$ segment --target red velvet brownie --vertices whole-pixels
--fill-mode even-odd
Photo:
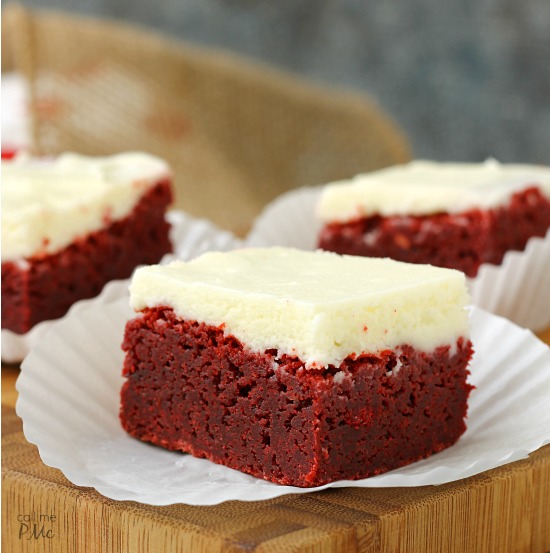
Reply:
[[[172,198],[170,170],[163,161],[145,154],[119,154],[108,158],[89,158],[68,153],[50,161],[25,158],[2,164],[2,327],[17,333],[25,333],[40,321],[62,317],[75,301],[97,295],[109,280],[129,277],[137,265],[155,263],[172,250],[168,235],[169,226],[164,217]]]
[[[501,165],[492,160],[480,165],[468,164],[442,164],[419,162],[358,176],[350,182],[333,184],[325,187],[317,210],[324,224],[319,239],[319,246],[326,250],[344,254],[378,257],[387,257],[411,263],[426,263],[460,270],[475,278],[482,263],[500,264],[506,252],[510,250],[523,250],[530,237],[544,236],[550,227],[550,169],[536,166]]]
[[[465,307],[467,300],[464,275],[457,271],[421,265],[410,265],[386,259],[375,259],[275,248],[208,253],[192,261],[137,269],[130,288],[132,305],[140,314],[127,323],[123,345],[125,355],[120,415],[123,427],[133,437],[173,450],[187,452],[270,481],[307,488],[342,479],[359,479],[381,473],[426,457],[455,443],[464,431],[470,386],[467,382],[468,364],[472,353]]]

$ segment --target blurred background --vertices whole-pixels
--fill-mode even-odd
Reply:
[[[440,160],[479,161],[492,156],[502,161],[548,163],[550,139],[550,0],[409,0],[405,2],[340,0],[121,0],[23,0],[25,6],[60,10],[141,24],[176,38],[204,46],[227,49],[324,84],[366,92],[391,115],[408,136],[415,156]]]

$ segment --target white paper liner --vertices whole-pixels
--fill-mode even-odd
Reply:
[[[177,258],[188,260],[208,250],[217,250],[224,251],[240,247],[242,242],[229,232],[221,230],[208,221],[195,218],[181,211],[174,210],[167,213],[167,219],[171,225],[170,236],[174,252],[163,257],[162,263],[166,263],[172,259]],[[6,329],[1,330],[1,356],[3,361],[7,363],[19,363],[39,341],[56,320],[48,320],[37,324],[28,332],[24,334],[18,334]],[[126,293],[129,279],[108,282],[100,294],[102,303],[108,303],[119,298]],[[71,307],[70,313],[79,305],[86,304],[92,300],[81,300]]]
[[[3,72],[0,84],[2,102],[0,106],[1,118],[1,143],[2,149],[7,149],[18,150],[27,149],[31,144],[31,129],[29,111],[29,88],[28,83],[24,77],[18,73],[14,72]]]
[[[153,505],[184,503],[195,505],[213,505],[229,500],[263,500],[291,493],[305,493],[330,487],[378,487],[436,485],[464,478],[522,458],[550,441],[550,349],[529,331],[519,328],[508,321],[475,308],[471,310],[472,339],[476,351],[471,367],[470,382],[477,387],[470,396],[468,430],[454,446],[427,459],[373,478],[356,481],[340,481],[322,487],[305,489],[274,484],[190,455],[165,450],[132,438],[123,431],[118,418],[123,354],[120,348],[125,320],[133,316],[126,296],[107,304],[102,297],[80,306],[53,327],[25,359],[17,384],[19,394],[16,409],[22,419],[25,437],[37,446],[45,464],[58,468],[76,485],[94,487],[105,496],[117,500],[133,500]]]
[[[520,326],[536,331],[545,330],[550,324],[550,229],[545,238],[531,238],[524,251],[508,251],[500,266],[483,264],[476,277],[467,279],[473,304],[493,313],[507,318]],[[249,246],[284,246],[310,250],[316,249],[318,236],[323,224],[315,217],[315,207],[323,187],[300,188],[282,195],[266,207],[255,223],[244,243]]]

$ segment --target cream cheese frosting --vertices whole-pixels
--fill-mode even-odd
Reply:
[[[376,214],[384,216],[401,215],[427,215],[441,212],[458,213],[474,208],[488,209],[506,204],[514,193],[530,186],[537,186],[546,197],[550,198],[550,168],[544,166],[501,164],[493,159],[480,164],[454,163],[440,163],[425,161],[417,161],[358,176],[348,181],[339,181],[325,186],[317,207],[317,216],[324,222],[345,222]]]
[[[135,152],[114,155],[109,157],[89,157],[70,153],[48,160],[24,156],[2,163],[2,261],[18,260],[36,255],[53,253],[67,246],[77,238],[104,227],[107,221],[119,220],[128,215],[145,192],[160,180],[170,176],[170,169],[164,161],[148,154]]]
[[[467,295],[465,277],[462,272],[425,265],[413,265],[386,259],[345,256],[327,252],[309,252],[283,248],[251,248],[226,252],[209,252],[189,262],[176,261],[168,265],[142,267],[135,272],[130,287],[130,304],[136,311],[161,306],[171,307],[179,318],[198,321],[213,326],[223,325],[224,333],[233,335],[250,349],[259,352],[275,348],[282,354],[297,355],[309,367],[331,365],[338,366],[350,354],[385,350],[408,344],[424,351],[431,351],[438,346],[456,343],[457,338],[468,336]]]

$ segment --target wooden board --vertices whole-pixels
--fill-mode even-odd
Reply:
[[[550,550],[550,445],[534,453],[529,458],[459,482],[436,487],[373,489],[335,489],[304,495],[292,495],[261,502],[231,502],[211,507],[194,507],[183,505],[154,507],[132,502],[118,502],[104,498],[92,489],[77,487],[64,478],[60,471],[47,467],[41,462],[37,450],[24,439],[20,421],[11,408],[3,408],[2,454],[2,547],[6,552],[82,552],[137,553],[153,551],[188,552],[289,552],[293,551],[344,552],[474,552],[546,552]]]
[[[528,458],[461,481],[436,487],[372,489],[346,488],[301,495],[291,495],[263,502],[230,502],[211,507],[172,506],[154,507],[132,502],[117,502],[103,497],[94,490],[73,485],[58,470],[45,466],[41,461],[36,448],[24,439],[20,420],[11,406],[2,406],[2,549],[10,553],[60,552],[67,553],[222,552],[226,553],[353,552],[361,553],[396,552],[493,552],[498,553],[515,552],[546,553],[550,551],[550,446],[543,447]],[[17,369],[2,369],[2,400],[11,403],[14,398],[13,382]],[[550,343],[550,330],[540,337]]]

